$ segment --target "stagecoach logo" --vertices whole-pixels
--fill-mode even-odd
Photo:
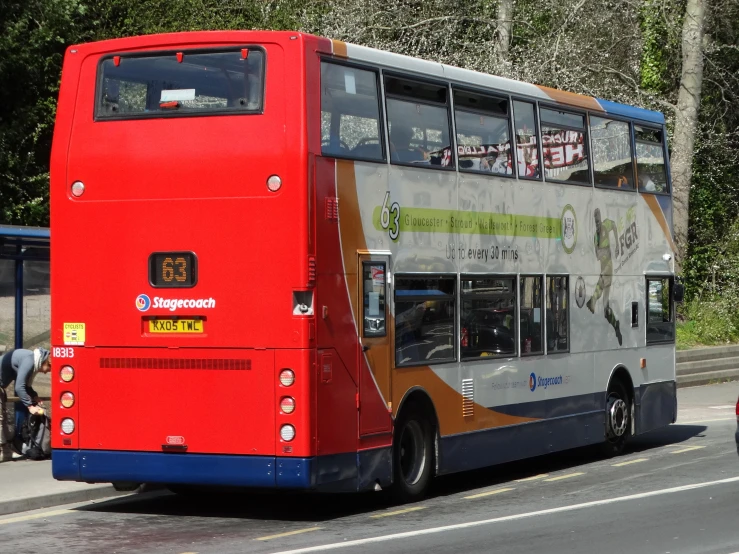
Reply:
[[[561,220],[561,230],[562,244],[565,251],[570,254],[574,251],[577,239],[577,224],[576,215],[573,207],[568,204],[565,207],[562,213]]]
[[[144,312],[149,309],[151,305],[151,301],[149,297],[145,294],[140,294],[136,299],[136,306],[139,311]]]
[[[575,287],[575,298],[578,308],[582,308],[585,303],[586,295],[586,287],[584,279],[581,275],[577,279]]]
[[[179,309],[214,309],[217,301],[213,298],[183,299],[168,299],[160,297],[154,297],[153,301],[145,294],[141,294],[136,299],[136,306],[139,311],[144,312],[151,308],[158,309],[164,309],[173,312]]]
[[[554,386],[567,384],[571,381],[571,376],[566,376],[560,375],[553,377],[545,377],[537,376],[533,371],[529,378],[529,389],[533,392],[540,387],[546,389],[550,386]]]

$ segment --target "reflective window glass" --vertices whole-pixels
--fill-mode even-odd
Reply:
[[[640,192],[668,193],[669,189],[667,182],[663,145],[662,131],[641,126],[635,124],[635,134],[636,142],[635,146],[637,163],[637,177]]]
[[[100,66],[101,76],[99,80],[96,116],[100,118],[114,118],[178,116],[190,113],[205,112],[257,113],[262,110],[264,91],[264,54],[262,50],[252,49],[215,52],[190,51],[116,56],[102,60]]]
[[[363,328],[365,337],[381,337],[386,335],[386,318],[385,297],[386,267],[384,263],[378,262],[363,262]]]
[[[541,354],[543,350],[543,342],[542,338],[543,324],[542,295],[542,277],[532,276],[526,276],[520,278],[520,350],[522,355],[533,354]]]
[[[379,121],[379,107],[377,91],[377,76],[375,72],[324,62],[320,65],[322,82],[321,93],[322,118],[321,123],[321,146],[323,155],[378,161],[384,160]]]
[[[514,278],[476,277],[462,277],[462,284],[460,346],[462,359],[496,356],[514,356],[516,352],[516,336],[515,323],[516,295]]]
[[[601,186],[605,186],[623,189],[634,189],[633,165],[632,158],[630,127],[628,123],[614,120],[591,116],[590,121],[590,135],[591,139],[595,184]]]
[[[569,299],[568,295],[569,291],[568,284],[569,280],[567,276],[547,276],[547,289],[546,304],[547,308],[546,321],[547,353],[565,352],[569,350]]]
[[[545,174],[546,179],[552,181],[561,181],[585,184],[590,183],[589,165],[585,140],[584,116],[555,110],[541,109],[542,150]]]
[[[513,101],[514,117],[514,129],[516,141],[516,155],[519,177],[540,179],[541,175],[540,172],[536,123],[535,119],[534,104],[520,101]]]
[[[669,278],[647,278],[647,329],[646,333],[647,339],[647,343],[670,342],[674,340],[675,336],[674,314],[673,314],[671,298],[671,286],[672,280]]]
[[[456,281],[454,277],[396,276],[395,275],[395,348],[396,366],[422,365],[455,360],[454,340]]]
[[[501,175],[513,175],[513,168],[509,136],[508,119],[484,114],[478,114],[459,110],[455,110],[455,119],[457,138],[457,149],[460,171],[476,171]]]

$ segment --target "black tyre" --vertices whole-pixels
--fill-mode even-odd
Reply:
[[[396,422],[393,450],[393,465],[394,477],[393,492],[397,501],[408,502],[420,499],[425,495],[433,473],[434,463],[433,428],[428,419],[419,411],[409,406]]]
[[[602,444],[601,449],[602,453],[608,457],[618,456],[622,453],[625,445],[631,435],[632,421],[632,411],[631,398],[623,384],[617,381],[610,385],[606,400],[606,423],[605,427],[606,435],[606,441]]]

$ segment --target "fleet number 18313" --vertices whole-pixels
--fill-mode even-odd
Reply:
[[[52,351],[52,358],[74,358],[74,349],[70,347],[54,347]]]

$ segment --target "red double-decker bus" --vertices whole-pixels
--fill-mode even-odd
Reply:
[[[670,185],[662,114],[293,32],[181,32],[71,46],[65,55],[51,163],[51,261],[54,428],[53,474],[57,479],[124,484],[209,485],[349,491],[379,489],[393,484],[404,499],[422,495],[433,476],[600,442],[610,454],[619,453],[629,437],[675,421],[674,302],[681,294],[673,279]]]

